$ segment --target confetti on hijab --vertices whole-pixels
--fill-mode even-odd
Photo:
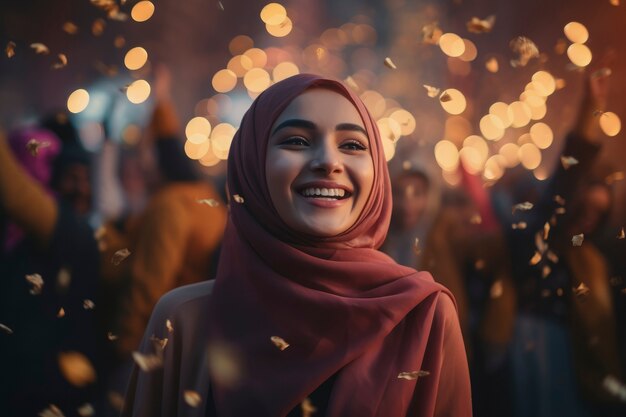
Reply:
[[[37,157],[41,148],[44,148],[50,146],[50,143],[46,141],[39,141],[36,139],[31,139],[27,142],[26,147],[27,151],[34,157]]]
[[[173,326],[170,320],[168,318],[166,321],[166,327],[168,331],[168,332],[172,333],[174,330]]]
[[[290,346],[285,340],[278,336],[271,336],[271,338],[270,338],[272,342],[279,350],[283,351],[289,347]]]
[[[590,290],[585,284],[581,282],[576,288],[573,288],[573,291],[575,295],[579,297],[583,297],[587,295],[588,294]]]
[[[5,49],[5,52],[8,58],[12,58],[15,54],[15,50],[16,46],[15,42],[11,41],[9,41]]]
[[[162,352],[164,350],[168,343],[169,339],[167,338],[162,338],[164,339],[159,338],[154,335],[152,335],[150,339],[153,343],[158,352]]]
[[[386,57],[384,61],[384,65],[387,67],[391,69],[397,69],[396,65],[394,63],[391,59],[392,58]]]
[[[35,295],[37,295],[41,293],[44,283],[43,279],[42,279],[41,275],[37,274],[29,274],[31,275],[26,275],[25,278],[31,285],[30,294]]]
[[[200,204],[205,204],[209,206],[210,207],[215,207],[219,206],[219,202],[216,200],[212,198],[210,199],[200,199],[196,201]]]
[[[1,330],[7,334],[11,335],[12,333],[13,335],[13,330],[9,327],[1,323],[0,324],[0,330]]]
[[[39,412],[38,416],[41,417],[65,417],[65,416],[61,410],[55,405],[54,404],[50,404],[47,408]]]
[[[491,32],[496,19],[495,15],[491,15],[484,19],[481,19],[476,17],[472,17],[470,21],[467,24],[467,30],[471,33],[476,33],[478,34]]]
[[[424,84],[423,86],[426,90],[427,91],[427,95],[432,98],[437,97],[440,93],[440,88],[438,88],[428,85]]]
[[[191,390],[185,390],[184,393],[184,397],[185,401],[189,406],[193,407],[197,407],[201,404],[202,400],[201,396],[195,391]]]
[[[314,413],[316,413],[317,409],[318,408],[314,407],[310,399],[306,398],[302,401],[301,405],[301,409],[302,417],[312,417]]]
[[[512,214],[515,214],[516,211],[527,211],[532,209],[533,208],[533,204],[527,201],[522,203],[517,204],[512,207]]]
[[[415,380],[419,378],[420,377],[422,377],[430,375],[429,371],[420,370],[418,371],[400,372],[397,377],[399,379],[411,380]]]
[[[145,355],[139,352],[135,351],[132,354],[132,358],[142,371],[147,372],[157,369],[162,367],[163,362],[161,356],[153,354],[149,354]]]
[[[95,415],[95,411],[93,407],[90,403],[86,403],[82,405],[77,409],[78,414],[82,417],[91,417]]]
[[[119,250],[115,252],[111,260],[112,263],[116,266],[117,266],[123,261],[131,254],[129,250],[126,248]]]
[[[41,43],[33,43],[29,46],[34,50],[36,54],[49,54],[49,50],[47,46],[45,44]]]
[[[572,166],[578,164],[579,162],[577,159],[571,156],[561,156],[560,158],[563,168],[567,170],[568,169]]]
[[[53,69],[59,69],[64,68],[67,64],[68,62],[67,57],[65,54],[59,53],[57,56],[57,62],[55,62],[52,66]]]
[[[66,352],[60,352],[58,358],[59,367],[64,378],[71,384],[77,387],[83,387],[96,381],[96,373],[94,368],[88,358],[82,353],[75,351],[70,351]]]
[[[509,45],[511,49],[517,56],[515,59],[511,60],[511,65],[514,67],[522,67],[526,66],[531,59],[539,57],[539,51],[537,47],[533,41],[526,37],[520,36],[510,41]]]
[[[581,246],[583,242],[584,238],[584,234],[577,234],[572,237],[572,242],[573,246]]]

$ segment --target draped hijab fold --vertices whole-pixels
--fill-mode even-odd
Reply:
[[[443,342],[443,331],[432,326],[437,299],[446,289],[435,282],[429,274],[399,265],[377,249],[385,239],[391,214],[391,195],[390,182],[380,136],[374,121],[360,99],[340,82],[303,73],[275,84],[260,95],[245,115],[232,143],[228,161],[229,218],[225,233],[214,290],[211,296],[209,324],[210,338],[234,349],[242,360],[240,377],[235,384],[227,384],[212,375],[212,391],[218,416],[284,416],[326,380],[336,374],[327,412],[327,416],[405,416],[410,410],[426,416],[434,413],[438,372],[442,359],[436,352]],[[340,235],[322,238],[294,232],[280,219],[270,197],[265,170],[268,141],[272,124],[292,100],[309,88],[326,88],[341,94],[352,102],[360,114],[369,137],[374,169],[374,183],[364,209],[353,226]],[[429,370],[428,386],[420,386],[421,380],[398,380],[399,372]],[[290,345],[281,351],[270,340],[277,335]]]

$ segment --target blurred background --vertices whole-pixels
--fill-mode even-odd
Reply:
[[[6,154],[0,173],[4,251],[5,302],[0,321],[13,340],[2,353],[18,374],[23,347],[38,337],[12,334],[21,319],[34,331],[44,327],[37,315],[25,320],[18,299],[49,311],[56,327],[61,308],[72,302],[84,305],[86,293],[38,298],[29,292],[37,279],[24,279],[34,255],[57,277],[76,256],[76,246],[94,245],[92,275],[86,290],[96,301],[98,317],[82,317],[66,334],[93,330],[94,345],[68,348],[59,334],[49,362],[22,374],[23,393],[32,389],[32,378],[58,378],[68,414],[89,415],[92,403],[97,415],[114,415],[121,402],[130,358],[157,297],[176,286],[208,278],[214,269],[226,213],[223,185],[229,147],[240,120],[254,98],[273,83],[305,71],[339,79],[360,94],[381,129],[394,190],[394,217],[384,250],[401,263],[429,271],[456,294],[470,361],[476,415],[560,416],[625,415],[626,311],[624,225],[626,221],[626,144],[620,123],[626,112],[626,5],[617,0],[529,0],[525,1],[465,0],[262,1],[248,0],[90,0],[4,0],[0,5],[0,124],[13,148],[50,154],[52,182],[28,172],[28,155],[17,162],[48,191],[19,207],[18,190]],[[68,184],[55,158],[71,147],[63,167],[79,162],[89,169],[82,174],[73,170]],[[54,131],[61,143],[27,130],[21,143],[10,135],[36,126]],[[209,216],[203,240],[185,237]],[[23,416],[25,398],[15,394],[9,409]],[[33,401],[31,407],[55,413],[41,387],[41,403]],[[29,218],[24,207],[50,207],[50,219],[36,212]],[[76,128],[72,141],[49,123]],[[190,225],[168,225],[167,218],[189,218]],[[33,245],[16,237],[22,234],[42,241]],[[172,198],[187,202],[184,207],[167,207]],[[154,260],[178,252],[166,266]],[[192,239],[196,254],[183,251]],[[68,196],[71,208],[63,209],[63,196]]]

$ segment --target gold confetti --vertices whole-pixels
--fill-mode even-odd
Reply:
[[[590,291],[590,289],[582,282],[575,288],[573,288],[573,293],[579,297],[583,297],[587,295]]]
[[[359,90],[358,84],[355,81],[351,76],[348,76],[344,81],[345,83],[355,90]]]
[[[612,375],[606,375],[603,381],[603,388],[613,395],[619,398],[622,402],[626,402],[626,385],[617,378]],[[611,0],[613,5],[613,2],[617,2],[616,6],[619,5],[619,1],[615,0]]]
[[[66,315],[64,308],[61,307],[58,311],[57,314],[57,318],[61,318],[65,317],[65,313]]]
[[[527,211],[532,209],[533,208],[533,204],[527,201],[522,203],[517,204],[512,207],[512,214],[515,214],[516,211]]]
[[[444,91],[439,98],[440,102],[444,103],[447,102],[451,101],[452,99],[451,95],[446,91]]]
[[[416,237],[414,241],[413,248],[413,252],[417,255],[419,255],[421,253],[421,249],[419,246],[419,238]]]
[[[219,202],[217,200],[210,198],[212,199],[200,199],[196,201],[200,204],[205,204],[211,207],[215,207],[219,206]]]
[[[78,387],[83,387],[96,381],[96,373],[89,359],[82,353],[75,351],[69,351],[67,352],[60,352],[58,358],[59,367],[65,379],[71,384]]]
[[[107,338],[109,341],[113,341],[118,340],[119,337],[112,332],[108,332],[107,334]]]
[[[312,402],[309,398],[305,398],[301,404],[301,409],[302,417],[312,417],[313,415],[317,410],[317,408],[313,406]]]
[[[195,391],[191,390],[185,390],[184,393],[184,397],[185,401],[189,406],[193,407],[197,407],[201,404],[202,400],[201,396]]]
[[[555,253],[551,251],[547,251],[547,253],[546,255],[549,260],[555,264],[559,262],[559,258],[558,257]]]
[[[490,289],[490,297],[494,299],[501,297],[503,293],[503,285],[501,280],[496,280],[492,285]]]
[[[50,143],[46,141],[41,142],[36,139],[31,139],[27,142],[26,147],[27,151],[34,157],[38,156],[40,148],[44,148],[50,146]]]
[[[470,21],[467,24],[467,30],[471,33],[486,33],[491,32],[496,19],[495,15],[490,15],[485,19],[481,19],[476,17],[472,17]]]
[[[55,405],[54,404],[50,404],[47,408],[39,412],[38,416],[41,417],[65,417],[65,416],[61,410]]]
[[[88,299],[85,299],[83,302],[83,308],[86,310],[92,310],[95,308],[95,304],[92,300]]]
[[[283,351],[289,347],[290,346],[285,340],[278,336],[271,336],[271,340],[274,344],[279,350]]]
[[[0,324],[0,330],[1,330],[10,335],[11,334],[13,334],[13,330],[7,326],[1,323]]]
[[[411,380],[415,380],[419,377],[422,377],[430,375],[429,371],[420,370],[418,371],[400,372],[397,377],[399,379]]]
[[[438,27],[438,22],[433,22],[435,23],[428,24],[422,27],[422,39],[423,43],[435,45],[439,42],[439,39],[444,32]]]
[[[548,240],[550,229],[550,225],[547,221],[544,225],[543,232],[543,240]]]
[[[622,227],[617,237],[617,239],[624,239],[626,237],[624,227]]]
[[[174,330],[173,326],[170,320],[168,318],[166,321],[166,327],[169,333],[172,333]]]
[[[49,50],[48,48],[45,44],[41,43],[33,43],[29,46],[36,51],[35,52],[35,53],[40,54],[49,54]]]
[[[220,1],[218,1],[218,8],[222,11],[224,11],[225,10],[222,2]]]
[[[68,21],[64,23],[62,27],[62,30],[68,34],[73,35],[77,34],[78,32],[78,28],[73,22],[69,21]]]
[[[537,251],[535,251],[535,253],[531,259],[530,258],[529,264],[533,266],[538,264],[541,261],[542,257],[541,253]]]
[[[527,223],[525,222],[519,222],[511,225],[512,229],[515,230],[525,230],[527,227]]]
[[[9,41],[5,49],[5,52],[8,58],[12,58],[15,54],[15,50],[16,46],[15,42],[11,41]]]
[[[391,59],[392,58],[386,57],[384,61],[384,65],[389,68],[392,69],[397,69],[396,65],[395,65]]]
[[[551,269],[549,265],[544,265],[542,269],[542,278],[547,278],[551,272]]]
[[[440,88],[438,88],[428,85],[424,84],[423,86],[426,90],[427,91],[427,95],[432,98],[437,97],[440,93]]]
[[[58,61],[53,64],[52,68],[55,69],[60,69],[66,66],[68,61],[67,58],[68,57],[64,54],[61,53],[57,55]]]
[[[557,204],[561,205],[565,205],[565,200],[562,196],[558,195],[556,195],[554,196],[554,200]]]
[[[491,57],[485,62],[485,66],[488,71],[492,73],[497,73],[499,69],[499,64],[496,58],[495,57]]]
[[[567,211],[566,210],[564,207],[560,207],[556,209],[555,208],[555,213],[558,214],[563,214]]]
[[[511,65],[514,67],[523,67],[527,65],[530,59],[539,57],[539,51],[537,47],[533,41],[526,37],[520,36],[515,38],[511,41],[509,45],[512,51],[517,55],[516,59],[511,60]]]
[[[42,279],[41,275],[37,274],[29,274],[31,275],[26,275],[25,278],[31,285],[30,294],[35,295],[41,294],[44,283],[43,279]]]
[[[95,36],[101,36],[104,31],[104,30],[106,23],[103,19],[99,18],[94,21],[91,28],[92,34]]]
[[[579,235],[574,235],[572,238],[572,242],[573,246],[581,246],[583,242],[584,238],[584,234],[577,234]]]
[[[577,159],[571,156],[561,156],[560,158],[563,168],[567,170],[568,169],[572,166],[578,164],[579,162]]]
[[[169,340],[170,339],[166,338],[161,339],[157,337],[153,334],[150,338],[154,345],[158,350],[159,351],[163,351],[167,345]]]
[[[111,260],[112,263],[116,266],[117,266],[131,254],[129,250],[126,248],[119,250],[115,252]]]
[[[152,354],[145,355],[139,352],[135,351],[132,354],[133,359],[142,371],[148,372],[161,367],[163,363],[162,361],[162,357],[158,355]]]
[[[95,411],[93,407],[90,403],[85,403],[77,409],[78,414],[82,417],[90,417],[95,415]]]
[[[621,171],[617,171],[619,172],[615,172],[609,175],[605,178],[605,183],[609,185],[617,181],[625,179],[624,178],[624,173]]]
[[[242,204],[244,203],[244,198],[239,195],[240,194],[236,194],[232,196],[235,202]]]

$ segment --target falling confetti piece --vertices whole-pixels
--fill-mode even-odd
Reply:
[[[276,336],[271,336],[271,340],[274,344],[279,350],[283,351],[289,347],[290,346],[285,340],[280,337]]]
[[[550,229],[550,225],[547,221],[544,225],[543,230],[543,241],[548,240]]]
[[[529,264],[533,266],[536,265],[541,261],[542,257],[541,253],[537,251],[536,251],[532,258],[530,259]]]
[[[154,345],[157,350],[161,352],[164,350],[168,343],[169,339],[167,338],[162,338],[164,339],[159,338],[154,335],[153,334],[150,338]]]
[[[50,143],[46,141],[41,142],[35,139],[31,139],[27,142],[26,147],[27,151],[34,157],[38,156],[39,150],[46,147],[50,146]]]
[[[493,284],[490,289],[490,297],[494,299],[501,297],[503,293],[503,285],[501,280],[496,280]]]
[[[113,341],[118,340],[119,337],[113,333],[112,332],[108,332],[107,334],[107,338],[109,341]]]
[[[156,369],[161,367],[163,363],[161,357],[157,355],[152,354],[146,355],[142,354],[136,351],[132,353],[133,359],[140,369],[145,372],[149,372]]]
[[[86,310],[92,310],[95,308],[95,304],[92,300],[88,299],[85,299],[83,302],[83,308]]]
[[[573,293],[579,297],[583,297],[587,295],[590,291],[590,290],[585,284],[581,282],[576,288],[573,288]]]
[[[205,204],[211,207],[215,207],[219,206],[219,202],[217,200],[213,199],[200,199],[196,201],[200,204]]]
[[[50,404],[47,408],[39,412],[38,416],[41,417],[65,417],[65,416],[61,410],[55,405],[54,404]]]
[[[525,222],[519,222],[511,225],[512,229],[515,230],[525,230],[527,227],[527,223]]]
[[[41,43],[33,43],[29,46],[36,51],[35,52],[35,53],[40,54],[49,54],[49,50],[48,48],[45,44]]]
[[[218,8],[222,11],[226,10],[225,9],[222,2],[220,1],[218,1]]]
[[[584,238],[584,234],[577,234],[579,235],[574,235],[572,238],[572,242],[573,246],[581,246],[583,242]]]
[[[66,315],[64,308],[61,307],[58,311],[57,314],[57,318],[61,318],[65,317],[65,313]]]
[[[566,210],[564,207],[560,207],[556,209],[555,208],[555,213],[558,214],[563,214],[567,211]]]
[[[608,175],[605,179],[605,183],[609,185],[617,181],[625,179],[624,178],[624,174],[622,171],[618,171]]]
[[[526,66],[531,59],[539,57],[539,51],[537,47],[533,41],[526,37],[520,36],[515,38],[511,41],[509,45],[512,51],[518,55],[516,59],[511,60],[511,65],[514,67],[522,67]]]
[[[168,332],[172,333],[174,330],[173,326],[170,320],[168,318],[166,321],[166,327],[168,331]]]
[[[26,275],[25,278],[31,285],[32,286],[29,292],[33,295],[37,295],[41,293],[44,283],[43,279],[42,279],[41,275],[37,274],[29,274],[31,275]]]
[[[497,73],[499,69],[499,65],[497,60],[494,56],[486,61],[485,66],[488,71],[492,73]]]
[[[240,194],[236,194],[232,196],[235,202],[242,204],[244,203],[244,198],[239,195]]]
[[[67,56],[64,54],[61,53],[57,55],[58,61],[53,64],[52,68],[55,69],[59,69],[63,68],[67,65],[68,61]]]
[[[416,380],[418,377],[422,377],[430,375],[430,372],[428,371],[419,370],[419,371],[402,372],[398,374],[398,379],[412,380]]]
[[[384,65],[389,68],[392,69],[397,69],[396,65],[395,65],[391,59],[392,58],[386,57],[384,61]]]
[[[554,197],[554,201],[558,204],[561,205],[565,205],[565,199],[559,195],[555,195]]]
[[[15,50],[16,46],[15,42],[11,41],[9,41],[5,49],[5,52],[8,58],[12,58],[15,54]]]
[[[571,156],[561,156],[560,158],[563,168],[567,170],[568,169],[572,166],[578,164],[579,162],[577,159]]]
[[[0,330],[4,331],[7,334],[13,334],[13,330],[7,326],[1,323],[0,324]]]
[[[424,84],[423,86],[426,90],[427,91],[427,95],[432,98],[437,97],[440,93],[440,89],[429,85]]]
[[[92,34],[95,36],[101,36],[104,31],[105,25],[106,27],[106,23],[103,19],[99,18],[94,21],[91,28]]]
[[[438,22],[433,22],[435,23],[428,24],[422,27],[422,39],[423,43],[435,45],[438,43],[440,38],[443,32],[438,26]]]
[[[542,269],[542,278],[547,278],[551,272],[551,269],[549,265],[544,265]]]
[[[420,247],[419,246],[419,238],[415,238],[413,246],[413,250],[416,255],[420,255],[421,251]]]
[[[112,263],[116,266],[117,266],[131,254],[129,250],[125,248],[115,252],[111,260]]]
[[[73,35],[77,34],[78,32],[78,27],[72,22],[68,21],[64,23],[62,27],[62,30],[68,34]]]
[[[313,406],[312,402],[309,398],[305,398],[301,404],[301,409],[302,417],[312,417],[313,415],[317,410],[317,408]]]
[[[82,417],[90,417],[95,415],[95,411],[93,407],[90,403],[85,403],[77,409],[78,414]]]
[[[612,74],[612,70],[610,68],[604,67],[600,69],[593,72],[590,77],[593,79],[597,78],[601,78],[610,76]]]
[[[623,402],[626,402],[626,385],[618,379],[612,375],[607,375],[603,381],[603,386],[608,392],[617,397]],[[619,5],[619,1],[618,3],[613,5]]]
[[[75,351],[69,351],[67,352],[60,352],[58,358],[59,367],[65,379],[71,384],[78,387],[83,387],[96,381],[96,373],[89,359],[82,353]]]
[[[197,407],[201,404],[202,400],[201,396],[195,391],[191,390],[185,390],[184,393],[184,397],[185,401],[189,406],[193,407]]]
[[[442,103],[450,102],[452,99],[451,95],[446,91],[439,97],[439,98]]]
[[[490,15],[485,19],[481,19],[476,17],[472,17],[470,21],[467,24],[467,30],[471,33],[476,33],[478,34],[491,32],[496,19],[495,15]]]
[[[525,202],[514,205],[512,208],[512,214],[519,210],[520,211],[527,211],[532,209],[533,208],[533,204],[529,202]]]
[[[624,227],[622,227],[617,237],[617,239],[625,239],[626,235],[625,236],[625,231]]]
[[[358,91],[359,89],[358,85],[355,81],[351,76],[349,76],[343,81],[347,84],[352,88]]]
[[[550,251],[548,251],[546,255],[549,260],[553,263],[555,264],[559,262],[559,258],[558,257],[554,252]]]

